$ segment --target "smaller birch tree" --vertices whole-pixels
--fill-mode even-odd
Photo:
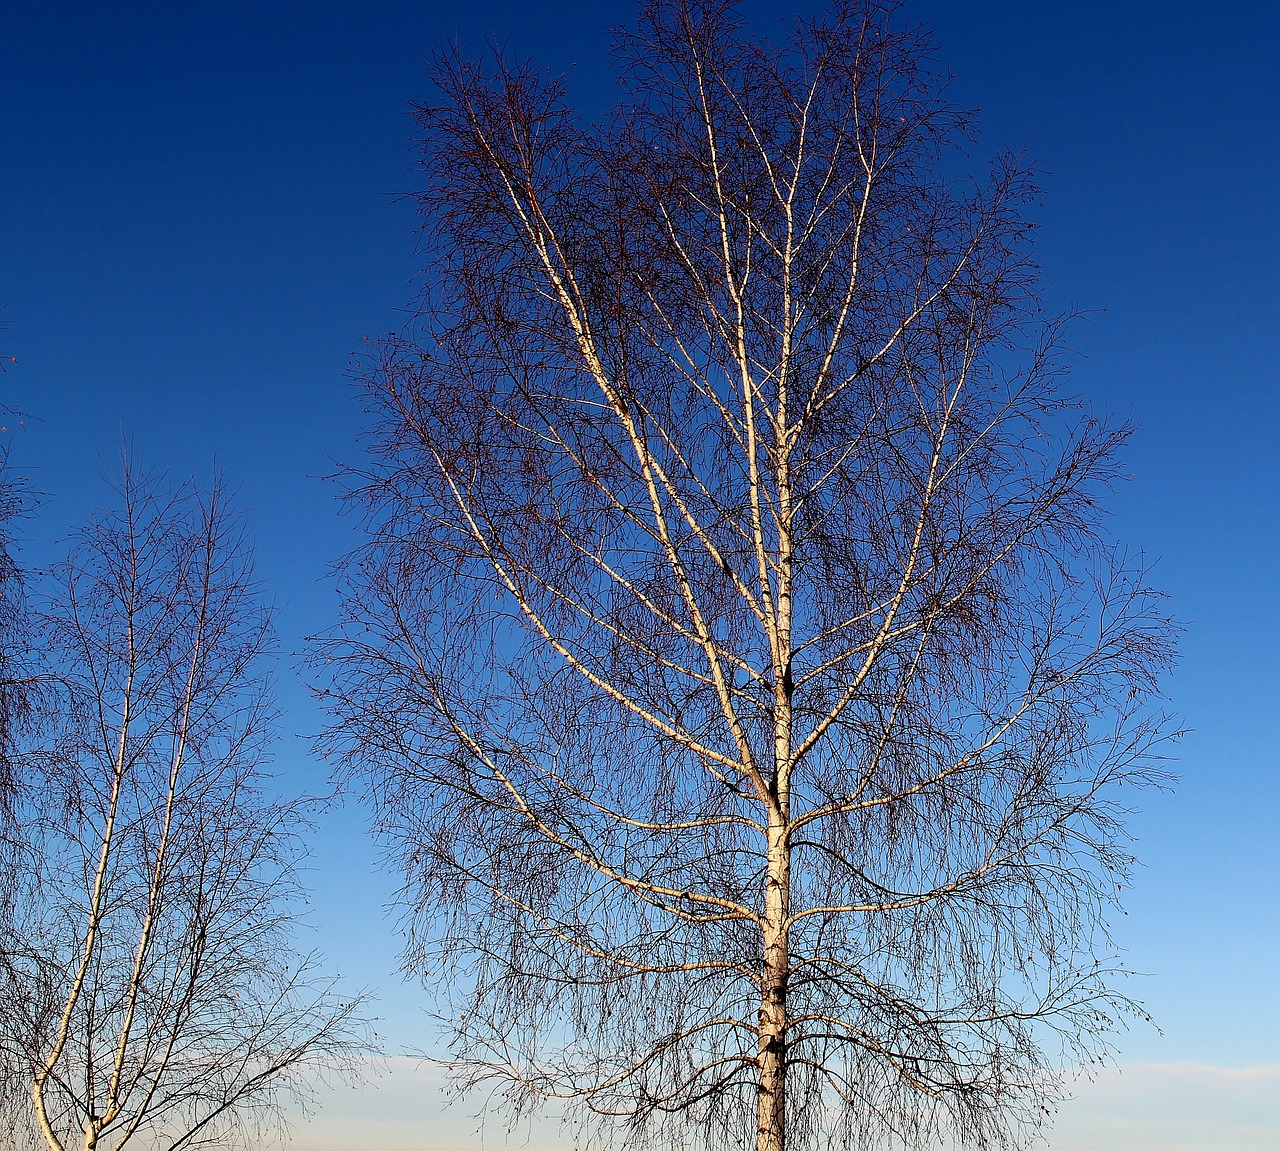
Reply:
[[[23,480],[13,473],[6,446],[0,448],[0,973],[5,972],[10,944],[15,937],[14,912],[20,876],[31,866],[30,847],[18,821],[20,757],[17,752],[19,733],[28,731],[40,683],[32,671],[27,649],[28,624],[22,575],[13,553],[13,522],[21,513],[25,496]],[[10,1101],[23,1098],[27,1083],[0,1046],[0,1124],[11,1111]]]
[[[137,1143],[162,1151],[205,1146],[259,1146],[280,1122],[284,1100],[307,1097],[316,1075],[353,1070],[364,1040],[357,1004],[292,947],[293,906],[299,895],[294,869],[307,816],[304,803],[277,799],[266,766],[274,714],[265,666],[270,618],[253,577],[249,542],[221,487],[170,489],[126,464],[118,509],[100,514],[76,537],[68,558],[54,569],[46,609],[35,617],[51,683],[39,739],[26,748],[16,810],[30,866],[19,876],[0,977],[0,1056],[26,1089],[4,1100],[14,1135],[54,1151],[117,1149]]]

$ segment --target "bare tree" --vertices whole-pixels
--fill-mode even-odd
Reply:
[[[14,474],[6,446],[0,447],[0,973],[6,969],[9,951],[16,936],[14,911],[20,876],[30,865],[30,850],[18,819],[18,757],[16,749],[20,734],[29,728],[39,687],[28,653],[28,624],[22,575],[14,556],[12,523],[21,513],[25,496],[23,478]],[[22,1075],[0,1049],[0,1122],[9,1111],[9,1104],[20,1097],[26,1086]],[[0,406],[0,417],[8,414]]]
[[[9,829],[4,819],[13,788],[13,766],[10,756],[13,729],[25,715],[36,686],[24,659],[26,635],[26,615],[22,608],[22,586],[21,573],[12,553],[12,524],[22,514],[25,499],[30,499],[23,477],[15,474],[11,464],[7,440],[0,447],[0,845],[8,844],[3,835]],[[10,422],[22,422],[21,417],[4,402],[0,402],[0,435],[8,435]],[[0,373],[6,372],[16,358],[0,354]],[[0,871],[0,899],[6,885],[4,881],[9,873]],[[5,867],[5,860],[0,857],[0,868]]]
[[[14,728],[26,713],[29,699],[35,686],[24,657],[25,650],[26,618],[22,606],[22,585],[21,574],[11,550],[11,522],[21,513],[23,501],[22,479],[13,474],[6,445],[0,447],[0,818],[7,808],[13,789],[13,766],[10,753]],[[0,822],[0,835],[8,826]],[[0,406],[0,419],[5,410]],[[0,881],[0,890],[6,885]]]
[[[1016,159],[1000,158],[987,181],[949,179],[968,125],[930,68],[928,39],[878,3],[849,0],[775,48],[749,34],[726,2],[651,0],[618,45],[624,101],[604,126],[583,126],[557,83],[530,67],[443,60],[437,104],[423,108],[427,277],[421,325],[381,345],[365,381],[376,434],[370,464],[352,480],[372,537],[342,572],[349,620],[323,650],[335,720],[327,749],[367,781],[379,829],[403,870],[412,968],[443,988],[459,1086],[486,1085],[515,1110],[556,1098],[592,1132],[623,1132],[640,1144],[759,1148],[925,1144],[947,1135],[970,1145],[1011,1145],[1046,1120],[1067,1062],[1098,1056],[1130,1004],[1118,988],[1105,922],[1130,865],[1122,823],[1124,793],[1162,777],[1157,751],[1168,725],[1149,703],[1174,633],[1137,563],[1106,539],[1096,502],[1115,478],[1127,429],[1097,418],[1063,392],[1060,325],[1039,312],[1024,211],[1035,190]]]
[[[136,1141],[157,1149],[260,1144],[279,1119],[282,1101],[307,1094],[317,1073],[350,1071],[363,1043],[358,1007],[292,947],[295,866],[306,806],[277,798],[264,768],[274,715],[264,665],[270,620],[255,584],[247,540],[220,487],[169,489],[126,465],[118,510],[99,515],[78,537],[67,561],[56,569],[50,607],[37,618],[55,687],[40,742],[27,749],[19,811],[32,865],[19,878],[14,927],[0,970],[0,1050],[9,1071],[25,1079],[25,1097],[5,1100],[14,1135],[57,1151],[121,1148]]]

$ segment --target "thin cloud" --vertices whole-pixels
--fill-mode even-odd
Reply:
[[[1078,1082],[1073,1099],[1063,1105],[1046,1143],[1049,1151],[1201,1151],[1207,1148],[1229,1148],[1233,1151],[1274,1151],[1280,1123],[1280,1063],[1236,1068],[1191,1062],[1137,1063],[1101,1070],[1091,1081]]]

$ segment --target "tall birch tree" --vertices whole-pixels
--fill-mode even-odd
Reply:
[[[441,989],[458,1085],[486,1087],[513,1112],[552,1099],[608,1142],[778,1150],[825,1146],[1013,1145],[1043,1122],[1061,1090],[1061,1068],[1099,1055],[1126,1009],[1106,925],[1131,864],[1122,819],[1133,786],[1161,779],[1156,675],[1170,662],[1173,629],[1138,560],[1108,539],[1100,509],[1129,429],[1098,416],[1065,389],[1060,324],[1039,310],[1026,214],[1036,190],[1017,158],[999,157],[982,180],[959,175],[970,118],[948,101],[924,36],[880,3],[848,0],[770,45],[721,0],[650,0],[617,46],[623,101],[602,125],[576,117],[560,81],[501,59],[488,68],[446,54],[435,103],[422,109],[426,275],[420,323],[376,348],[365,379],[372,453],[352,485],[368,516],[369,542],[342,570],[347,619],[322,651],[334,721],[327,748],[367,783],[381,837],[403,872],[410,968]]]

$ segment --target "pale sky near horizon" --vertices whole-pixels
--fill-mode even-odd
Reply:
[[[1073,1099],[1062,1106],[1046,1145],[1053,1151],[1275,1151],[1280,1133],[1280,1066],[1234,1069],[1194,1063],[1158,1064],[1134,1063],[1121,1069],[1111,1068],[1078,1086]],[[518,1128],[509,1139],[499,1123],[489,1123],[480,1139],[475,1118],[461,1103],[441,1110],[436,1103],[442,1096],[440,1074],[407,1061],[397,1061],[376,1092],[338,1089],[325,1096],[327,1103],[311,1120],[294,1123],[292,1151],[480,1151],[561,1151],[571,1145],[552,1122],[534,1123]]]
[[[0,66],[0,321],[0,350],[19,359],[0,379],[4,402],[33,417],[11,433],[12,457],[45,497],[38,517],[25,524],[27,564],[47,564],[61,536],[107,495],[98,477],[117,455],[123,426],[152,463],[182,476],[218,465],[238,486],[258,542],[261,574],[282,606],[279,628],[286,653],[330,620],[324,568],[356,539],[319,477],[357,456],[362,417],[344,374],[363,337],[393,328],[413,296],[415,213],[397,194],[415,185],[408,104],[427,95],[422,60],[446,37],[479,50],[491,36],[558,69],[576,65],[572,86],[586,101],[607,99],[607,30],[631,18],[630,4],[480,0],[459,10],[438,0],[187,5],[48,1],[8,10]],[[1273,123],[1280,106],[1280,10],[1255,2],[918,0],[905,14],[935,28],[938,59],[954,72],[956,100],[983,108],[975,167],[1003,145],[1025,146],[1045,172],[1038,247],[1050,304],[1090,312],[1074,329],[1074,388],[1141,427],[1128,455],[1135,477],[1114,499],[1116,534],[1158,559],[1154,577],[1189,628],[1168,697],[1191,731],[1177,749],[1178,790],[1146,797],[1133,825],[1142,867],[1116,936],[1142,978],[1131,988],[1162,1026],[1121,1036],[1117,1062],[1061,1109],[1050,1151],[1252,1151],[1280,1147],[1280,998],[1273,974],[1280,936],[1275,823],[1280,797],[1275,745],[1280,627],[1276,610],[1280,299],[1280,158]],[[422,992],[398,982],[392,880],[379,872],[356,805],[324,817],[314,850],[314,940],[353,982],[379,987],[388,1046],[434,1049]],[[295,1129],[297,1151],[478,1151],[464,1112],[442,1112],[434,1076],[402,1063],[364,1092],[334,1090],[314,1122]],[[284,660],[280,682],[287,721],[278,764],[300,787],[321,788],[326,770],[309,758],[306,736],[322,723]],[[771,20],[791,7],[751,0],[753,19]],[[564,1145],[554,1130],[530,1138],[530,1151]],[[506,1145],[496,1125],[486,1146]]]

